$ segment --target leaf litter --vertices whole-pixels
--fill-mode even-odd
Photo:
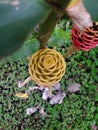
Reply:
[[[61,88],[60,83],[58,83],[52,87],[52,93],[53,94],[49,95],[49,89],[47,87],[45,88],[41,86],[37,86],[29,87],[29,88],[24,94],[22,93],[16,93],[16,96],[19,97],[24,98],[28,98],[28,96],[32,91],[36,90],[40,90],[42,93],[42,99],[46,101],[48,100],[51,105],[58,104],[62,104],[65,97],[66,97],[66,93],[64,92],[62,92]],[[77,83],[72,83],[74,84],[69,84],[67,87],[67,91],[70,93],[74,93],[80,90],[80,87],[81,85]],[[31,108],[27,108],[26,112],[28,116],[29,115],[33,114],[36,112],[37,112],[41,104],[40,104],[36,106]],[[45,112],[45,108],[41,108],[39,111],[40,114],[44,116],[47,116],[47,113]]]
[[[52,93],[53,94],[49,95],[49,89],[47,87],[37,86],[29,87],[29,88],[24,94],[30,95],[31,92],[35,90],[40,90],[42,94],[42,99],[46,101],[48,100],[51,105],[58,104],[62,104],[64,99],[66,96],[67,95],[63,92],[62,92],[61,88],[60,83],[57,83],[56,85],[52,87]],[[45,108],[43,107],[44,108],[40,108],[40,106],[41,104],[38,105],[30,108],[27,108],[26,113],[27,115],[31,115],[35,113],[39,110],[39,113],[43,116],[47,117],[48,116],[46,112],[45,113]]]

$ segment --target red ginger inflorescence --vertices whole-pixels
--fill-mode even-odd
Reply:
[[[77,49],[81,50],[88,51],[93,48],[98,44],[98,26],[95,22],[93,25],[93,26],[88,28],[83,31],[83,32],[76,27],[77,26],[73,24],[71,33],[72,39],[72,43]]]

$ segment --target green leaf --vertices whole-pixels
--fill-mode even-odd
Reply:
[[[2,59],[0,64],[2,64],[8,62],[16,61],[16,60],[25,58],[26,57],[30,56],[39,49],[39,42],[35,39],[29,39],[31,40],[27,40],[21,48],[12,55],[7,57],[6,59]]]
[[[7,0],[7,2],[2,0],[1,2],[0,0],[0,58],[4,57],[9,55],[15,51],[22,45],[24,41],[27,37],[27,36],[32,30],[35,26],[45,18],[49,11],[49,9],[47,5],[41,0],[23,0],[19,1],[11,0]]]
[[[58,47],[62,46],[65,41],[66,43],[70,41],[70,31],[71,30],[67,29],[65,31],[61,28],[59,26],[57,27],[56,27],[54,31],[49,40],[48,45],[49,47],[53,47],[54,46]]]
[[[83,0],[83,2],[86,8],[91,15],[93,20],[96,21],[98,21],[98,1],[96,0]]]

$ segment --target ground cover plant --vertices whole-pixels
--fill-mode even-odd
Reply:
[[[49,101],[45,101],[41,98],[42,94],[39,90],[36,90],[30,93],[29,98],[25,99],[22,99],[15,96],[16,91],[17,92],[23,92],[27,91],[29,87],[32,87],[36,85],[32,82],[28,83],[25,87],[21,88],[18,88],[18,84],[26,78],[28,77],[28,61],[27,59],[23,59],[16,61],[5,63],[3,63],[0,67],[0,129],[3,130],[38,130],[93,130],[97,130],[98,122],[98,68],[98,49],[97,45],[94,49],[92,49],[88,52],[78,51],[80,52],[74,53],[68,60],[66,57],[67,67],[66,72],[61,81],[60,80],[61,90],[66,93],[66,97],[64,99],[62,104],[60,104],[50,105]],[[58,26],[55,29],[50,39],[48,46],[50,48],[54,48],[58,51],[63,55],[67,50],[71,43],[70,38],[70,30],[72,27],[70,22],[65,20],[62,20]],[[31,107],[39,105],[40,103],[40,108],[45,108],[45,112],[47,113],[47,116],[44,115],[39,113],[39,108],[36,113],[29,115],[28,116],[26,112],[27,108],[31,108]],[[80,86],[79,90],[71,93],[67,90],[67,88],[70,84],[74,84],[75,83],[80,84]],[[32,37],[25,42],[33,42]]]
[[[98,70],[98,23],[98,7],[98,2],[90,0],[32,0],[8,0],[4,0],[0,2],[0,130],[41,130],[39,129],[46,130],[98,130]],[[38,50],[43,53],[37,53],[40,54],[30,59],[31,55]],[[48,54],[48,58],[43,58],[43,55],[47,54],[46,50],[51,50],[52,52]],[[23,86],[25,79],[26,79],[34,79]],[[47,88],[42,89],[42,84],[45,88],[47,85]],[[28,63],[30,63],[29,68],[29,73],[28,70]],[[56,55],[56,51],[61,53]],[[50,47],[52,49],[45,49]],[[49,66],[51,62],[52,67]],[[44,49],[43,51],[38,49]],[[40,62],[37,63],[38,59]],[[29,38],[26,40],[27,36]],[[61,79],[62,75],[64,77]],[[60,65],[62,66],[60,69]],[[12,55],[10,54],[15,53]],[[55,82],[58,81],[59,83]]]

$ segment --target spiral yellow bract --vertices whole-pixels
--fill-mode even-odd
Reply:
[[[47,87],[51,87],[61,80],[62,76],[64,75],[66,66],[66,62],[65,62],[63,57],[60,53],[53,49],[49,49],[47,48],[45,49],[41,49],[32,55],[29,62],[29,72],[32,78],[36,83],[37,84],[40,86]]]

